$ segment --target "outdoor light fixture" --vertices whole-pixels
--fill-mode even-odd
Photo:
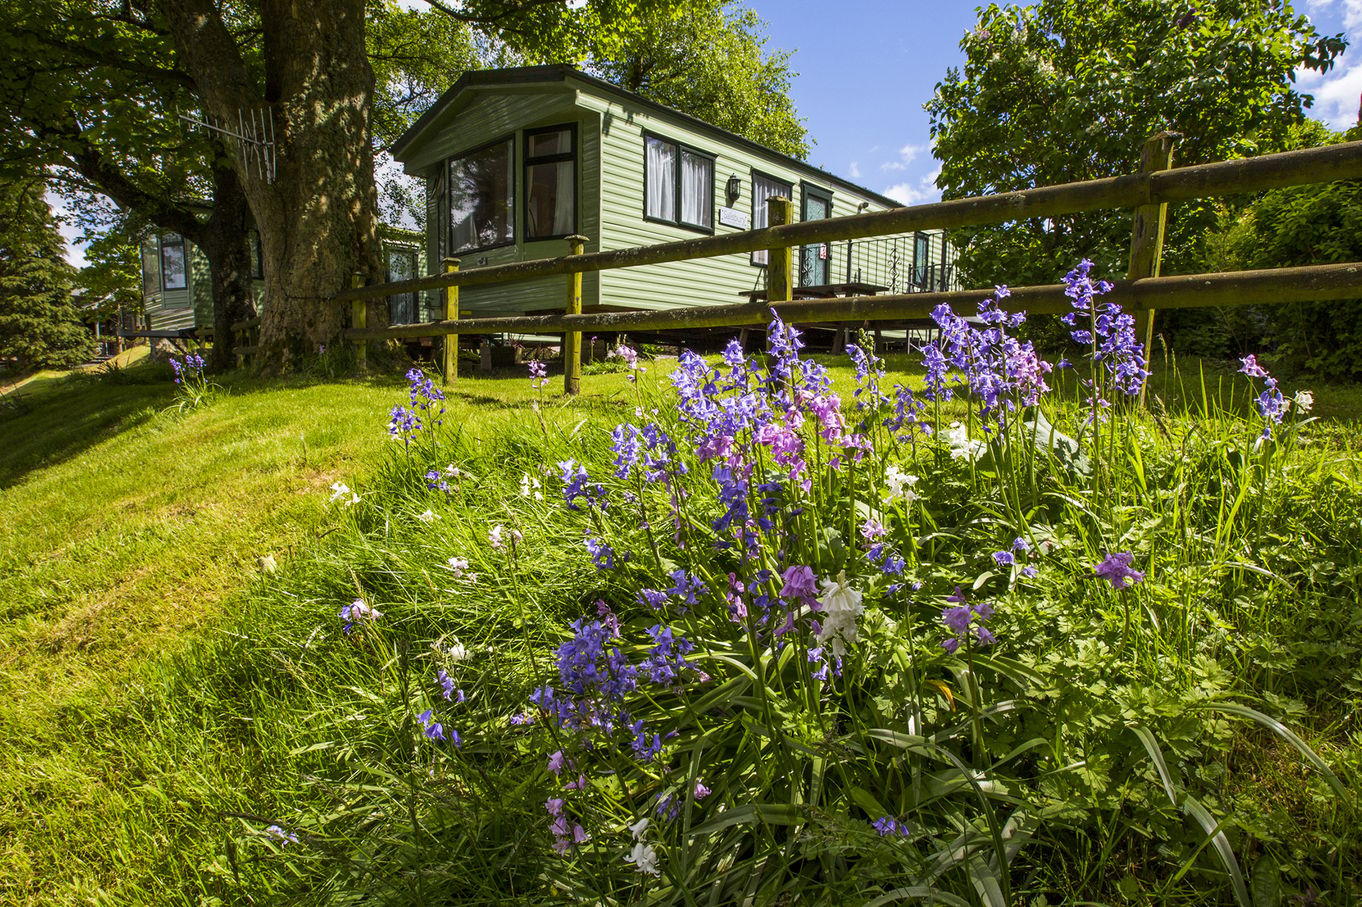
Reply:
[[[737,200],[741,190],[741,183],[739,178],[735,173],[727,179],[726,187],[727,205],[731,208]]]

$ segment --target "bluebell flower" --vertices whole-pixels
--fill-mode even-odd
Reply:
[[[441,723],[433,717],[432,710],[428,709],[417,717],[423,727],[423,732],[426,737],[433,741],[445,741],[446,737],[444,729]]]
[[[872,826],[878,833],[881,837],[894,836],[907,837],[910,833],[909,828],[904,824],[899,822],[893,818],[886,816],[871,822]]]
[[[947,601],[956,603],[943,609],[940,619],[943,625],[952,635],[941,642],[941,646],[949,653],[954,654],[962,643],[972,637],[981,645],[989,645],[997,642],[994,636],[984,624],[994,615],[994,608],[988,603],[973,605],[968,604],[958,585],[954,595],[947,597]]]
[[[1095,569],[1095,574],[1111,583],[1113,589],[1119,590],[1138,584],[1144,580],[1144,573],[1131,569],[1134,555],[1130,552],[1115,552],[1107,555],[1104,559]]]
[[[640,439],[640,430],[631,424],[624,423],[617,426],[612,433],[612,450],[616,455],[614,463],[616,467],[615,475],[622,479],[627,479],[634,465],[638,462],[642,446]]]
[[[584,542],[593,562],[598,570],[604,570],[613,569],[615,565],[614,552],[610,545],[603,541],[588,536]]]
[[[557,462],[558,467],[562,471],[563,493],[566,505],[570,510],[581,510],[575,502],[580,498],[585,499],[589,505],[595,504],[604,507],[605,489],[601,485],[591,482],[585,467],[571,460]]]
[[[1277,381],[1257,361],[1255,355],[1251,354],[1241,359],[1242,366],[1240,372],[1251,378],[1262,378],[1264,382],[1264,389],[1255,399],[1255,403],[1264,421],[1262,438],[1271,439],[1273,426],[1280,424],[1289,406],[1288,402],[1281,392]]]

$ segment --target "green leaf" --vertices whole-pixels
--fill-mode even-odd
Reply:
[[[710,835],[727,828],[742,825],[791,825],[802,824],[806,819],[803,808],[793,804],[747,804],[724,811],[712,819],[694,828],[691,833],[696,836]]]

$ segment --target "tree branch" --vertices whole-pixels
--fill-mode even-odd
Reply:
[[[61,124],[29,124],[37,136],[59,148],[68,159],[68,166],[89,181],[92,186],[126,210],[136,210],[149,221],[179,233],[200,245],[204,238],[204,226],[189,208],[173,200],[155,194],[128,178],[120,167],[110,161],[90,142],[73,117],[69,117]]]

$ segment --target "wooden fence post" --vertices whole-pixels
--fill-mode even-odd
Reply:
[[[1168,203],[1140,205],[1134,211],[1129,263],[1127,277],[1133,279],[1160,276],[1161,257],[1167,218]],[[1171,169],[1174,146],[1182,134],[1164,130],[1148,138],[1141,149],[1140,173],[1149,173]],[[1155,312],[1151,309],[1134,313],[1137,338],[1143,338],[1146,367],[1150,361]],[[1145,397],[1141,390],[1141,403]]]
[[[565,332],[564,337],[563,350],[565,393],[571,395],[580,394],[581,370],[581,332]],[[568,275],[567,299],[565,312],[569,315],[582,313],[582,276],[580,272],[574,271]],[[571,235],[566,238],[569,245],[569,257],[583,254],[587,237],[579,235]]]
[[[458,367],[459,334],[445,334],[443,345],[442,380],[446,386],[458,378]],[[459,319],[459,289],[457,285],[445,287],[445,320],[455,320]],[[443,261],[444,270],[446,274],[458,272],[461,259],[447,256]]]
[[[367,327],[367,299],[356,299],[352,304],[352,327],[362,330]],[[357,373],[363,374],[367,368],[367,340],[361,339],[356,341],[355,348],[355,359]],[[352,279],[352,287],[358,288],[364,286],[366,281],[365,274],[357,272]]]
[[[767,303],[792,300],[793,295],[793,252],[790,246],[768,249],[767,282]],[[768,226],[777,226],[791,223],[793,218],[793,204],[790,199],[778,196],[774,196],[767,199]]]

